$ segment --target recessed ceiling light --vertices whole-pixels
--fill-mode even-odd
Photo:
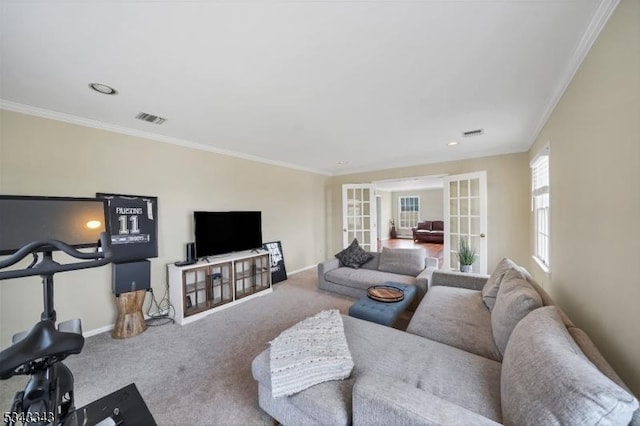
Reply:
[[[345,160],[341,160],[336,163],[339,165],[344,165],[349,163],[349,161]]]
[[[449,142],[445,145],[450,146],[455,146],[459,144],[460,143],[456,141],[453,141]]]
[[[109,95],[115,95],[119,92],[113,88],[107,85],[99,83],[92,83],[88,85],[91,89],[99,93]]]

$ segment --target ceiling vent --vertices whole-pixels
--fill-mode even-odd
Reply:
[[[139,112],[134,118],[138,119],[155,124],[159,125],[165,122],[166,120],[167,119],[158,116],[142,112]]]
[[[478,136],[484,134],[484,129],[478,129],[474,130],[468,131],[462,133],[462,136],[465,137]]]

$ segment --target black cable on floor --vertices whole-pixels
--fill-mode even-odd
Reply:
[[[150,288],[151,296],[150,302],[146,312],[148,318],[145,321],[146,325],[151,326],[160,326],[175,322],[174,318],[175,316],[175,310],[171,304],[168,297],[168,288],[166,288],[163,296],[159,303],[156,299],[152,288]],[[155,307],[155,313],[151,313],[152,307]]]

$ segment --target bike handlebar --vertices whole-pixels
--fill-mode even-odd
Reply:
[[[32,242],[24,246],[8,258],[0,262],[0,270],[15,264],[37,250],[42,247],[49,246],[53,247],[77,259],[90,260],[86,262],[80,262],[65,264],[60,264],[54,261],[42,262],[34,266],[19,270],[0,271],[0,280],[40,275],[48,275],[59,272],[91,268],[105,265],[112,261],[112,255],[110,238],[105,232],[101,232],[99,242],[103,252],[81,252],[61,241],[57,240],[45,240]]]

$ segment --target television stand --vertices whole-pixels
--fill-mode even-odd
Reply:
[[[174,263],[167,265],[170,300],[175,310],[175,321],[179,324],[183,325],[202,318],[216,311],[230,307],[249,299],[272,293],[271,280],[271,264],[270,253],[265,251],[248,251],[236,252],[216,257],[213,261],[199,262],[193,265],[178,266]]]

